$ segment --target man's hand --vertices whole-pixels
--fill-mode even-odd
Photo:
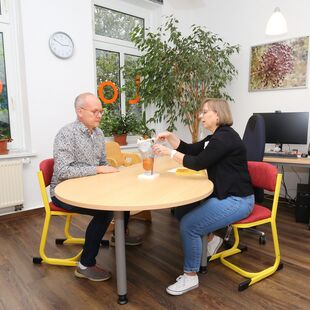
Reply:
[[[97,166],[96,168],[96,172],[97,174],[101,174],[110,173],[119,172],[119,170],[118,169],[111,166],[107,166],[109,165],[105,166]]]

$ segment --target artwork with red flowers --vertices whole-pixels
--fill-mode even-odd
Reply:
[[[250,73],[249,91],[253,91],[277,89],[299,88],[303,88],[307,87],[307,69],[308,49],[309,37],[307,36],[261,45],[252,47],[251,50]]]

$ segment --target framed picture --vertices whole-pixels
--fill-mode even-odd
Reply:
[[[251,47],[250,74],[249,83],[249,91],[272,90],[276,89],[303,88],[307,87],[307,70],[308,50],[309,36],[260,45]]]

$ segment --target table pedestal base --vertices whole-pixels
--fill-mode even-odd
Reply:
[[[124,217],[124,211],[114,211],[115,225],[115,248],[116,264],[117,286],[117,290],[119,298],[118,303],[122,305],[128,303],[127,294],[127,287],[126,268],[125,245]]]

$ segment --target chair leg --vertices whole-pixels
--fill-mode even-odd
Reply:
[[[82,244],[82,246],[85,242],[85,240],[84,238],[80,238],[72,237],[72,236],[69,231],[70,229],[71,222],[72,218],[72,215],[67,215],[66,217],[66,221],[65,225],[64,232],[66,238],[63,243],[64,244]],[[57,240],[62,240],[60,239],[56,239],[56,242],[58,245]]]
[[[207,255],[208,237],[209,236],[205,235],[202,238],[202,252],[200,268],[199,272],[203,274],[207,273],[207,265],[208,259]]]
[[[33,263],[36,264],[41,263],[41,262],[54,265],[69,266],[76,266],[82,253],[82,250],[76,255],[74,257],[62,259],[60,258],[54,258],[48,257],[45,253],[45,249],[48,232],[49,226],[51,219],[51,214],[46,214],[44,222],[42,234],[40,244],[40,250],[39,248],[40,257],[33,257]]]
[[[143,220],[150,222],[152,222],[152,218],[151,211],[147,210],[145,211],[143,211],[133,215],[131,215],[131,219],[132,218]]]
[[[229,250],[224,252],[220,257],[222,263],[229,268],[240,274],[248,279],[239,284],[239,291],[245,290],[246,288],[263,279],[273,274],[278,270],[282,269],[283,266],[280,261],[280,252],[278,240],[277,230],[275,220],[270,222],[272,230],[273,241],[274,245],[275,260],[273,265],[261,271],[257,272],[249,272],[245,270],[226,260],[226,257],[236,254]],[[239,239],[238,228],[233,226],[235,238]]]

